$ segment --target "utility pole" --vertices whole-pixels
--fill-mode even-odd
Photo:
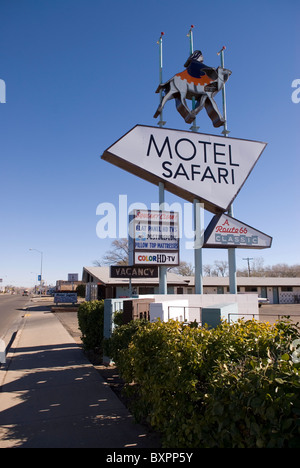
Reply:
[[[243,260],[247,261],[248,265],[248,277],[252,276],[251,275],[250,264],[250,260],[253,260],[253,258],[246,257],[248,258],[243,258]]]

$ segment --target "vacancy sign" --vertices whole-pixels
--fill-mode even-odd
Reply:
[[[266,146],[267,143],[184,131],[137,125],[106,150],[102,154],[103,159],[141,178],[157,185],[160,181],[164,183],[165,189],[191,202],[196,198],[204,204],[204,208],[214,213],[227,210],[239,192]]]
[[[204,247],[209,248],[248,248],[257,249],[270,248],[272,243],[272,237],[269,236],[225,214],[218,216],[214,216],[206,230],[204,236]]]

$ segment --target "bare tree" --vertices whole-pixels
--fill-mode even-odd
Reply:
[[[254,258],[248,259],[249,263],[249,268],[247,267],[240,269],[237,270],[237,276],[252,276],[257,277],[265,276],[264,259],[261,257],[258,257]],[[250,267],[250,275],[249,274],[249,269]]]
[[[105,253],[101,260],[96,260],[93,262],[96,266],[107,265],[128,265],[128,239],[115,239],[112,243],[112,248]]]
[[[276,264],[271,266],[264,266],[264,260],[262,257],[252,258],[251,265],[251,276],[256,277],[300,277],[300,264],[290,265],[283,263]],[[239,276],[248,276],[248,268],[238,269],[237,274]]]
[[[299,277],[300,275],[300,266],[299,264],[291,265],[291,266],[284,263],[280,263],[272,266],[266,267],[265,271],[265,275],[267,276],[276,277]]]
[[[228,275],[228,262],[226,261],[216,261],[214,262],[215,268],[215,272],[218,273],[214,276],[219,276],[224,277]]]
[[[203,265],[203,272],[204,276],[208,276],[209,277],[213,276],[213,267],[212,265],[206,264],[207,265]]]
[[[169,271],[177,274],[183,276],[192,276],[194,275],[194,271],[193,266],[189,263],[185,261],[181,261],[179,266],[173,267],[170,268]]]
[[[216,260],[213,266],[208,264],[203,266],[203,272],[205,276],[216,277],[224,277],[228,275],[228,262],[226,261]]]

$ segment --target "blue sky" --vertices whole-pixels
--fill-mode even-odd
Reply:
[[[245,257],[263,257],[266,266],[282,262],[293,264],[300,262],[299,253],[299,127],[300,105],[292,102],[292,81],[300,78],[299,55],[299,22],[300,5],[298,0],[206,1],[150,0],[117,0],[109,2],[96,0],[0,0],[0,78],[6,82],[6,103],[0,103],[1,209],[0,238],[0,275],[6,284],[33,286],[40,268],[40,255],[29,248],[42,251],[44,258],[44,278],[48,284],[67,277],[68,273],[81,273],[83,268],[101,257],[110,246],[112,239],[100,240],[96,234],[98,204],[111,202],[118,208],[119,195],[127,195],[128,203],[143,202],[148,206],[158,200],[158,188],[99,159],[104,150],[137,124],[157,126],[153,115],[158,104],[158,95],[154,93],[158,83],[158,41],[161,31],[165,33],[163,45],[164,64],[163,75],[165,80],[182,70],[189,53],[188,29],[194,24],[194,48],[202,50],[206,65],[218,66],[221,59],[215,54],[225,45],[225,66],[233,72],[226,86],[228,125],[230,136],[267,142],[267,147],[234,203],[235,217],[273,237],[273,247],[267,250],[237,250],[237,267],[246,267]],[[169,128],[189,129],[170,101],[165,107],[164,118]],[[202,133],[220,134],[222,129],[215,129],[206,114],[201,112],[196,120]],[[204,250],[203,264],[227,258],[227,253],[216,250]],[[181,259],[193,262],[193,253],[182,251]],[[167,193],[166,202],[181,201]],[[205,225],[213,215],[205,212]]]

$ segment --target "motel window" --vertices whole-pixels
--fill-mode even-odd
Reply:
[[[293,287],[287,286],[283,287],[281,287],[281,291],[284,292],[293,292]]]
[[[245,292],[257,292],[258,290],[258,288],[253,286],[248,286],[250,287],[245,287]]]
[[[154,294],[154,287],[139,287],[139,294],[142,295]]]

